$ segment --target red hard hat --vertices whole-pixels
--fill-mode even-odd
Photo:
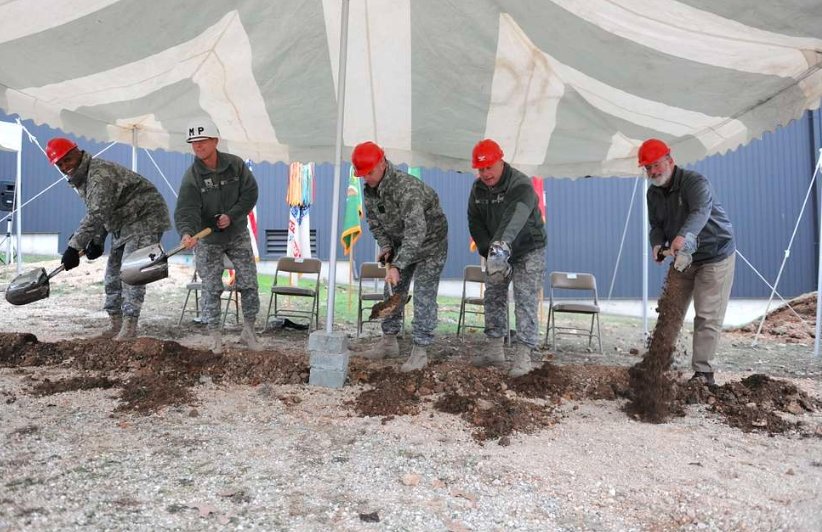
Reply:
[[[60,137],[52,138],[47,144],[46,149],[46,154],[50,163],[54,165],[69,152],[77,147],[76,143],[69,139]]]
[[[375,142],[367,141],[357,145],[352,152],[351,158],[354,169],[354,176],[361,177],[371,172],[382,159],[384,156],[384,152]]]
[[[476,169],[481,168],[486,168],[494,164],[503,158],[504,154],[501,148],[494,140],[489,139],[485,139],[478,142],[473,149],[472,156],[472,167]]]
[[[645,141],[640,147],[638,153],[638,166],[642,167],[653,163],[665,156],[670,154],[670,149],[666,143],[658,139],[653,138]]]

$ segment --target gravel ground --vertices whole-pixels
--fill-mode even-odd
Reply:
[[[427,403],[416,416],[362,417],[351,406],[363,385],[334,390],[299,385],[225,385],[204,377],[194,389],[195,403],[169,407],[148,416],[117,412],[117,391],[96,389],[39,396],[29,393],[34,384],[78,375],[72,368],[24,367],[0,368],[0,529],[19,530],[113,529],[117,530],[549,530],[822,530],[822,412],[797,417],[809,430],[774,435],[731,428],[705,405],[689,406],[685,415],[660,425],[637,422],[622,412],[626,400],[562,400],[549,406],[559,413],[558,423],[532,434],[513,433],[509,445],[474,440],[471,427],[458,416],[438,412]],[[45,341],[91,336],[101,331],[106,319],[98,309],[101,273],[98,260],[93,268],[55,278],[52,298],[24,307],[5,306],[0,332],[32,332]],[[725,337],[719,355],[724,371],[717,376],[720,384],[762,371],[791,382],[818,398],[822,392],[819,363],[808,359],[808,345],[771,342],[753,351],[743,333]],[[182,302],[179,285],[190,273],[175,266],[172,277],[149,289],[143,330],[198,348],[206,338],[194,328],[176,329],[176,314]],[[571,350],[551,354],[556,364],[609,364],[625,366],[635,364],[636,321],[603,317],[606,355]],[[299,332],[282,337],[269,333],[263,338],[267,347],[299,348]],[[679,354],[677,367],[687,367],[687,354]],[[352,342],[356,350],[367,342]]]

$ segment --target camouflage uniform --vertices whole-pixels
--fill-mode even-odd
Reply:
[[[159,243],[162,233],[171,228],[168,206],[154,185],[142,176],[118,164],[95,158],[83,151],[81,161],[69,180],[86,205],[88,211],[67,244],[72,248],[82,250],[92,241],[100,245],[104,243],[107,233],[113,236],[104,281],[106,297],[104,308],[111,316],[121,315],[139,317],[145,293],[145,286],[130,286],[120,282],[120,270],[123,257],[140,248]]]
[[[382,249],[389,248],[394,251],[391,262],[400,272],[400,281],[394,291],[407,292],[413,277],[415,280],[414,317],[412,325],[412,336],[414,344],[422,346],[430,345],[433,340],[433,332],[437,324],[437,296],[440,277],[445,263],[447,252],[447,221],[434,190],[417,178],[395,168],[389,161],[384,176],[376,188],[364,186],[364,205],[369,228]],[[395,335],[400,331],[402,307],[382,322],[383,335]]]
[[[253,175],[239,156],[218,152],[218,161],[216,170],[208,169],[203,162],[196,158],[183,177],[174,216],[176,228],[181,237],[185,234],[193,235],[206,227],[212,227],[216,231],[201,240],[196,248],[196,269],[203,281],[203,313],[209,329],[218,329],[220,324],[221,304],[220,298],[223,288],[222,274],[225,268],[223,254],[231,260],[236,273],[237,288],[240,295],[244,320],[253,322],[257,316],[260,304],[256,263],[248,230],[247,216],[257,202],[259,188]],[[226,214],[232,219],[229,227],[222,231],[216,230],[215,215]]]
[[[507,324],[506,306],[509,281],[513,279],[516,322],[516,341],[533,348],[538,344],[538,312],[540,300],[539,295],[543,284],[545,265],[545,249],[547,238],[537,198],[530,178],[505,162],[502,176],[496,186],[488,187],[478,178],[474,183],[469,197],[468,208],[469,230],[481,256],[487,257],[491,242],[504,241],[510,246],[512,275],[501,282],[487,276],[485,299],[485,334],[493,339],[505,336]]]

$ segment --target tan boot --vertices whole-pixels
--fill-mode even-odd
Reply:
[[[216,354],[222,354],[223,349],[222,336],[220,329],[214,329],[209,331],[210,336],[211,340],[209,345],[209,349]]]
[[[255,324],[254,321],[247,321],[244,322],[244,327],[240,335],[240,340],[245,343],[250,350],[255,351],[261,351],[263,348],[259,342],[254,328]]]
[[[123,320],[123,316],[119,314],[109,314],[110,322],[110,327],[104,331],[100,337],[109,339],[113,338],[118,335],[122,327]]]
[[[363,357],[373,360],[380,360],[387,357],[392,358],[399,357],[399,347],[396,335],[383,335],[380,340],[371,348],[362,354]]]
[[[487,337],[486,343],[478,353],[473,357],[472,364],[476,367],[485,367],[492,366],[502,368],[506,366],[505,356],[503,348],[504,342],[504,337],[495,338]]]
[[[527,374],[532,370],[530,354],[531,348],[524,344],[518,342],[514,350],[514,354],[511,367],[508,373],[510,377],[518,377]]]
[[[138,317],[134,316],[125,316],[122,320],[122,324],[119,332],[114,339],[117,341],[122,341],[136,338],[137,334],[137,329]]]
[[[424,368],[428,364],[427,351],[425,346],[414,345],[411,353],[407,361],[401,366],[400,371],[403,372],[408,372]]]

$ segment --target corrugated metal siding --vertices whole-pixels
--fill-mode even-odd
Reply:
[[[771,283],[775,279],[814,170],[816,153],[822,145],[819,110],[730,154],[708,158],[693,167],[709,178],[735,226],[740,250]],[[608,295],[635,179],[546,179],[548,248],[547,271],[587,271],[596,274],[602,298]],[[425,168],[422,179],[437,190],[449,221],[449,255],[443,277],[460,279],[464,265],[479,263],[478,255],[470,253],[466,215],[467,201],[474,175]],[[85,212],[82,202],[65,183],[60,182],[23,210],[24,232],[59,232],[61,249]],[[819,200],[813,193],[802,220],[779,289],[787,297],[815,289]],[[289,165],[256,163],[253,168],[261,190],[258,208],[260,247],[264,251],[264,229],[288,229],[288,208],[285,201]],[[614,298],[636,298],[641,294],[641,254],[647,240],[640,227],[644,193],[639,183],[613,290]],[[140,149],[137,169],[157,186],[172,208],[182,175],[192,161],[192,155],[153,151],[152,156],[163,173],[158,172],[146,153]],[[317,165],[310,226],[317,229],[319,259],[328,260],[332,205],[333,165]],[[23,196],[25,201],[61,178],[35,145],[23,139]],[[743,261],[738,261],[733,297],[768,297],[770,290]],[[355,249],[355,264],[375,259],[375,242],[363,219],[363,235]],[[0,180],[15,180],[15,153],[0,152]],[[131,148],[115,144],[104,153],[105,158],[130,167]],[[349,166],[345,163],[341,178],[338,228],[342,229]],[[47,140],[60,132],[25,121],[26,126],[44,146]],[[649,282],[651,297],[657,294],[665,270],[651,263]],[[81,146],[94,154],[106,146],[81,140]],[[179,242],[174,231],[166,233],[163,244],[172,247]],[[338,260],[348,260],[338,242]],[[13,120],[0,113],[0,120]]]

